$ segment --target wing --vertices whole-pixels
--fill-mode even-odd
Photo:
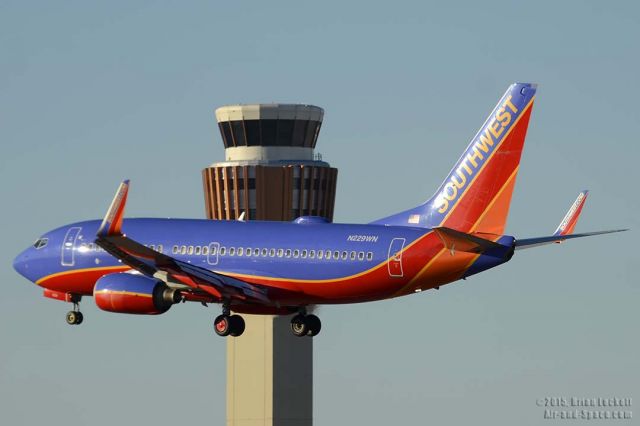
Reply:
[[[122,234],[121,229],[129,185],[129,181],[124,181],[120,186],[108,211],[97,233],[95,242],[106,251],[125,264],[145,275],[163,281],[172,288],[179,288],[197,293],[206,293],[219,301],[228,300],[238,300],[246,303],[271,304],[265,288],[179,260],[154,250]]]

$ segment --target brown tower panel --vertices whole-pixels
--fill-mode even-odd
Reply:
[[[235,220],[244,212],[244,219],[252,220],[290,221],[300,216],[320,216],[332,220],[338,169],[329,167],[300,165],[272,166],[250,165],[241,166],[214,166],[204,169],[202,173],[205,198],[206,217],[210,219]]]

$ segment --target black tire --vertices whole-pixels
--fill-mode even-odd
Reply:
[[[304,315],[298,314],[293,317],[291,321],[291,329],[294,335],[298,337],[302,337],[307,335],[309,329],[308,328],[305,317]]]
[[[217,335],[224,337],[227,336],[231,333],[231,323],[229,315],[219,315],[214,321],[214,329]]]
[[[245,322],[243,318],[239,315],[233,315],[229,318],[230,322],[230,326],[231,328],[230,335],[234,337],[238,337],[238,336],[242,335],[245,329]]]
[[[310,314],[305,317],[305,321],[307,325],[308,329],[307,335],[312,337],[318,335],[321,329],[321,321],[316,315]]]
[[[70,325],[76,325],[77,323],[77,312],[73,311],[69,311],[66,315],[66,322]]]
[[[83,314],[80,312],[76,312],[76,320],[75,324],[78,325],[82,323],[83,321]]]

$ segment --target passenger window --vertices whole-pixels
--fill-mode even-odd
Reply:
[[[229,248],[229,254],[230,256],[234,256],[235,254],[235,249],[236,248],[233,247]]]
[[[266,257],[267,256],[267,252],[268,252],[266,248],[263,248],[261,251],[262,257]]]
[[[279,257],[283,257],[284,253],[284,250],[281,248],[277,250],[277,256]]]
[[[159,243],[156,249],[157,252],[162,253],[163,253],[163,246],[160,244]]]
[[[260,256],[260,249],[258,248],[254,248],[253,251],[253,255],[256,256]]]
[[[238,256],[242,256],[244,251],[245,250],[241,247],[239,247],[238,250]]]
[[[293,256],[294,258],[298,258],[299,257],[299,253],[300,253],[298,249],[295,249],[293,252]]]
[[[361,251],[361,252],[358,253],[358,260],[363,261],[365,257],[365,253]]]
[[[343,251],[342,254],[341,258],[342,260],[346,260],[348,256],[348,255],[347,251]]]
[[[202,249],[202,253],[203,255],[207,255],[209,251],[209,247],[205,246]]]
[[[246,248],[245,251],[246,252],[246,256],[251,256],[252,249],[250,248]]]
[[[180,254],[184,255],[185,253],[186,255],[187,247],[184,245],[182,245],[180,249]]]
[[[351,251],[350,256],[350,260],[352,260],[352,261],[356,259],[356,253],[355,251]]]
[[[179,253],[178,252],[178,246],[176,245],[174,245],[172,249],[172,253],[175,254]]]
[[[196,246],[195,249],[195,255],[200,255],[202,250],[202,247],[200,246]]]
[[[367,260],[370,261],[373,259],[373,254],[372,252],[368,252],[367,255]]]
[[[325,258],[328,260],[332,259],[331,258],[331,252],[330,250],[326,250],[325,253]]]
[[[189,246],[188,249],[188,254],[191,255],[194,253],[194,246]]]
[[[307,258],[308,251],[305,249],[306,250],[302,250],[301,255],[302,258]]]
[[[226,247],[220,247],[220,255],[223,256],[225,255],[226,251]]]
[[[334,250],[333,255],[334,260],[338,260],[339,258],[339,251],[335,251]]]
[[[269,249],[269,257],[274,257],[276,252],[274,248],[270,248],[272,249]]]
[[[291,257],[292,251],[291,249],[286,249],[285,255],[287,258]]]
[[[149,249],[154,250],[155,250],[155,246],[153,244],[149,244],[148,247]]]
[[[320,250],[318,252],[318,259],[323,259],[324,255],[324,251]]]
[[[311,259],[315,258],[315,250],[309,250],[309,258],[313,258]]]

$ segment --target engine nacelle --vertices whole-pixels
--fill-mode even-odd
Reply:
[[[96,283],[94,289],[94,298],[97,306],[101,309],[107,311],[121,313],[154,315],[166,312],[174,303],[178,303],[182,299],[179,291],[170,288],[163,283],[142,275],[136,275],[128,273],[113,273],[101,277]]]

